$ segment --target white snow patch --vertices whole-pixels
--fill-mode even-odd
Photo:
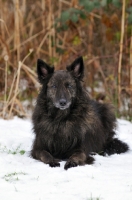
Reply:
[[[65,172],[64,167],[65,162],[61,162],[61,166],[57,168],[51,168],[47,165],[33,159],[29,155],[34,137],[34,135],[32,132],[32,125],[30,120],[23,120],[16,117],[13,120],[7,121],[0,119],[0,200],[21,200],[25,199],[32,200],[97,200],[132,200],[132,123],[124,120],[118,120],[118,124],[117,137],[124,141],[128,143],[130,150],[126,153],[119,155],[113,155],[108,157],[104,157],[97,155],[95,156],[96,162],[92,165],[87,165],[69,169]]]

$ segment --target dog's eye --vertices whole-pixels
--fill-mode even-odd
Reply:
[[[57,88],[57,86],[55,85],[50,86],[53,88]]]
[[[72,85],[68,84],[67,87],[68,88],[72,88]]]

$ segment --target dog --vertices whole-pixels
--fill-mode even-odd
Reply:
[[[66,161],[64,168],[66,170],[72,167],[75,167],[79,165],[93,164],[94,162],[93,152],[103,155],[110,155],[116,153],[118,154],[126,152],[129,148],[127,144],[121,141],[117,138],[115,138],[116,118],[114,114],[114,110],[112,105],[104,103],[101,103],[90,98],[87,91],[82,86],[82,80],[84,76],[84,67],[83,58],[79,56],[71,65],[67,66],[66,70],[62,70],[54,71],[54,67],[51,67],[42,60],[38,58],[37,65],[37,69],[38,79],[42,87],[37,99],[36,107],[35,107],[32,118],[33,126],[33,130],[35,134],[35,139],[32,147],[31,154],[33,158],[41,161],[51,167],[59,167],[62,160]]]

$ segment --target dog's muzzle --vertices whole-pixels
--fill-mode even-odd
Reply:
[[[66,101],[66,99],[62,98],[59,100],[60,101],[54,104],[56,108],[59,108],[60,110],[64,110],[68,108],[69,108],[69,107],[71,103]]]

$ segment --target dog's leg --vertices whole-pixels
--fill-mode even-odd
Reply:
[[[60,164],[57,159],[53,158],[53,156],[48,152],[44,150],[40,151],[41,150],[37,150],[34,152],[32,152],[32,157],[45,163],[45,164],[49,164],[50,167],[59,167],[60,165]]]
[[[65,170],[69,169],[67,168],[75,167],[79,165],[92,164],[94,162],[94,158],[90,156],[86,156],[85,152],[84,152],[81,150],[77,150],[77,151],[73,153],[67,161],[64,167]]]

